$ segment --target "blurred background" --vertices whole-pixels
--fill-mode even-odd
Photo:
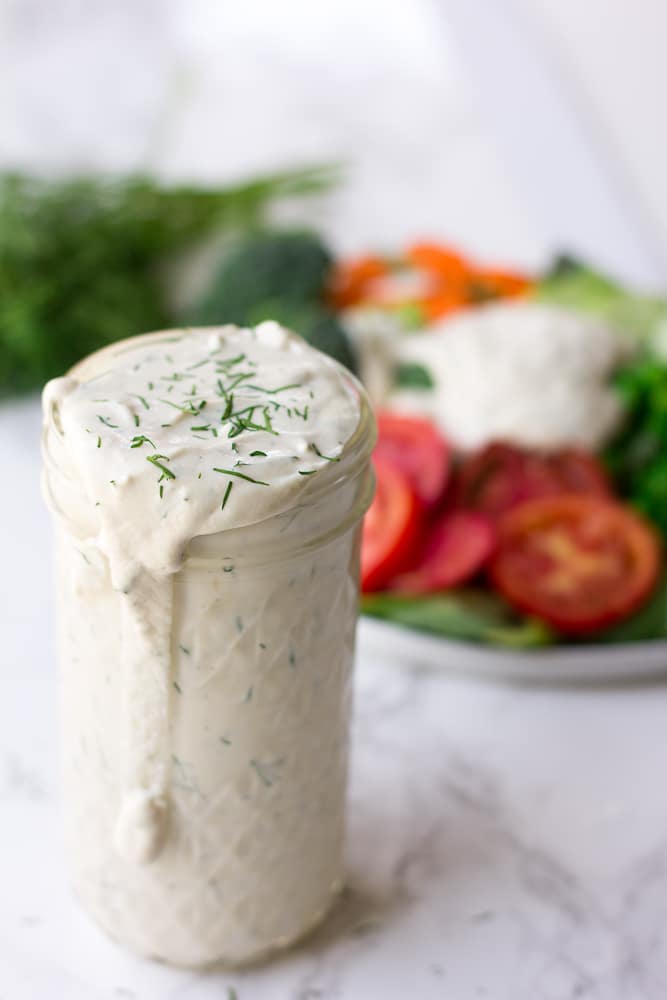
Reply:
[[[195,179],[214,185],[302,163],[338,162],[348,167],[345,181],[322,209],[322,225],[338,249],[392,248],[417,235],[437,235],[479,255],[529,267],[542,266],[556,249],[583,252],[631,280],[655,286],[662,282],[666,260],[667,203],[662,182],[667,166],[660,102],[666,84],[662,44],[667,27],[667,12],[660,0],[646,0],[638,7],[629,0],[474,0],[400,0],[389,9],[381,0],[342,0],[314,5],[303,0],[229,2],[158,0],[4,0],[0,5],[0,150],[3,166],[59,171],[150,171],[165,179]]]

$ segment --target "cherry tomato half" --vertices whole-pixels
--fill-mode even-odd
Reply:
[[[605,471],[595,456],[581,449],[569,448],[549,454],[523,449],[514,445],[499,442],[490,444],[465,459],[457,472],[456,504],[462,508],[480,511],[490,517],[497,518],[527,500],[564,493],[576,493],[609,496],[610,488]]]
[[[377,415],[378,439],[374,455],[400,469],[409,481],[414,492],[423,505],[429,509],[435,506],[442,497],[449,481],[451,462],[451,452],[449,446],[432,423],[425,419],[386,412],[382,412]]]
[[[392,581],[392,589],[407,593],[429,593],[447,589],[466,582],[484,566],[495,549],[497,532],[491,521],[480,514],[464,511],[455,511],[441,516],[431,528],[419,562],[415,568]]]
[[[589,635],[629,615],[643,604],[656,584],[660,570],[660,543],[653,528],[630,509],[608,499],[582,494],[562,494],[526,502],[508,513],[499,524],[499,548],[490,565],[490,576],[498,590],[518,609],[541,618],[566,635]]]
[[[418,540],[420,505],[405,475],[391,464],[376,456],[373,461],[376,475],[376,494],[363,522],[361,554],[361,586],[364,593],[380,589],[396,574],[402,571],[411,560]]]

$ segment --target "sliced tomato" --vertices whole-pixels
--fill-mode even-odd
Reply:
[[[455,511],[441,516],[431,528],[418,565],[411,571],[397,577],[392,583],[392,589],[407,593],[428,593],[447,589],[465,582],[475,575],[486,563],[495,549],[497,532],[492,522],[481,514],[464,511]]]
[[[584,493],[602,496],[611,496],[612,492],[611,485],[605,469],[597,458],[592,453],[574,447],[560,450],[548,458],[562,488],[568,492]]]
[[[492,581],[509,602],[519,609],[542,619],[566,635],[589,635],[629,615],[644,603],[656,584],[660,570],[660,544],[656,533],[650,525],[628,508],[605,498],[580,494],[563,494],[525,502],[504,516],[499,525],[499,546],[489,570]]]
[[[492,443],[464,460],[457,473],[456,503],[461,507],[482,512],[491,517],[498,518],[514,507],[528,500],[565,493],[577,493],[606,496],[611,492],[605,471],[596,457],[582,449],[568,448],[549,454],[523,449],[507,443]]]
[[[395,575],[403,570],[413,559],[419,533],[419,503],[406,476],[392,464],[376,456],[373,461],[376,475],[376,494],[363,522],[361,554],[361,585],[364,592],[374,591],[382,588]]]
[[[465,509],[478,511],[492,518],[498,517],[521,501],[521,482],[523,455],[520,449],[508,444],[498,442],[490,444],[465,459],[457,470],[455,497],[456,505]]]
[[[449,480],[451,464],[451,451],[447,443],[433,424],[425,419],[386,412],[377,414],[378,438],[375,454],[383,460],[392,464],[406,476],[419,500],[427,508],[433,508],[443,496]]]

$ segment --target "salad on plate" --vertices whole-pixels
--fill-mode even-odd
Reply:
[[[667,530],[667,303],[627,291],[605,277],[571,260],[562,260],[542,278],[473,265],[452,250],[432,244],[416,244],[400,260],[371,257],[338,265],[329,292],[378,411],[379,436],[374,458],[378,492],[364,524],[362,547],[363,613],[430,634],[509,648],[667,638],[667,588],[664,581],[663,538]]]

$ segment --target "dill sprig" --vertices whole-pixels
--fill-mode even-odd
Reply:
[[[271,485],[269,483],[255,479],[234,469],[227,469],[214,467],[213,471],[217,473],[229,475],[257,485],[267,486]]]

